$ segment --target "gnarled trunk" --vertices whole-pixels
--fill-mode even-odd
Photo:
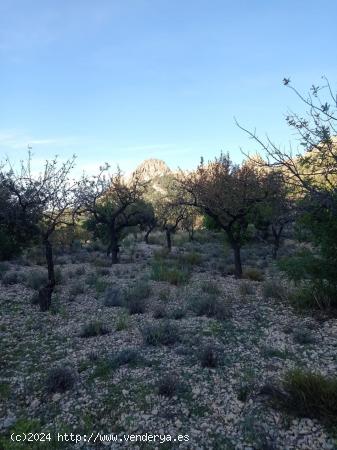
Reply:
[[[145,234],[144,239],[145,243],[148,244],[149,244],[149,237],[150,233],[155,229],[150,227]]]
[[[272,257],[273,259],[277,259],[278,251],[280,247],[281,239],[283,228],[283,226],[279,226],[281,227],[278,230],[274,227],[272,227],[273,241]]]
[[[55,279],[54,263],[53,256],[52,245],[47,237],[44,241],[45,249],[45,253],[47,265],[48,273],[48,284],[40,289],[38,294],[39,298],[39,303],[41,311],[46,311],[50,309],[51,303],[51,298],[56,284]]]
[[[118,263],[119,262],[119,258],[118,253],[119,255],[119,249],[118,240],[116,234],[117,233],[112,232],[110,238],[110,242],[107,253],[107,256],[111,255],[111,263],[114,264]]]
[[[242,272],[241,251],[241,247],[239,238],[234,236],[233,232],[230,228],[226,228],[224,229],[227,234],[229,241],[234,253],[234,274],[236,278],[242,278],[243,270]]]
[[[166,238],[168,251],[170,252],[172,248],[171,231],[168,229],[166,229]]]
[[[235,269],[234,273],[236,278],[242,278],[242,274],[243,274],[242,268],[240,246],[238,243],[232,243],[232,247],[234,254],[234,261]]]

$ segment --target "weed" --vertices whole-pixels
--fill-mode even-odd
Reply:
[[[144,341],[147,345],[156,346],[160,345],[164,345],[168,346],[180,341],[179,333],[177,327],[172,324],[168,321],[160,325],[154,324],[148,324],[144,326],[141,330]]]
[[[120,289],[116,287],[109,287],[106,291],[105,290],[103,302],[104,306],[109,307],[118,307],[123,306],[123,302],[122,293]]]
[[[218,363],[218,355],[217,351],[213,345],[208,345],[202,349],[201,350],[199,354],[200,362],[202,367],[214,368],[217,367]]]
[[[98,321],[91,321],[83,326],[80,333],[80,337],[86,338],[89,337],[99,336],[104,335],[109,333],[109,331],[105,325],[102,322]]]
[[[302,417],[315,418],[329,425],[336,425],[337,421],[337,378],[329,378],[317,373],[309,372],[297,369],[286,373],[281,388],[268,385],[263,388],[262,393],[268,394],[274,402],[290,412]]]
[[[316,339],[315,338],[309,329],[305,328],[303,328],[295,331],[294,330],[293,337],[295,342],[299,344],[305,345],[306,344],[311,344],[315,343]]]
[[[214,296],[214,295],[205,294],[203,295],[196,295],[191,298],[189,302],[191,308],[197,316],[206,316],[211,318],[213,317],[219,320],[225,320],[231,318],[231,313],[230,308],[227,302]]]
[[[263,281],[264,277],[263,272],[260,270],[256,268],[247,268],[244,272],[244,277],[249,279],[253,281]]]
[[[60,367],[55,367],[49,370],[46,380],[46,388],[49,393],[64,392],[72,388],[75,383],[76,379],[76,375],[73,369],[69,367],[58,366]]]

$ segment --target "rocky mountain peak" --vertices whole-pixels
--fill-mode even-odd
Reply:
[[[157,159],[152,158],[144,161],[136,168],[135,173],[140,174],[141,178],[145,181],[149,181],[155,178],[163,176],[172,173],[170,169],[164,161]]]

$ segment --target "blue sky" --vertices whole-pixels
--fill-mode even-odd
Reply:
[[[325,74],[335,86],[337,81],[336,32],[337,1],[327,1],[184,0],[0,0],[0,156],[8,155],[13,161],[23,156],[29,143],[32,147],[37,162],[58,154],[63,158],[77,153],[78,167],[92,170],[105,161],[129,171],[145,158],[153,157],[162,158],[172,167],[193,168],[203,154],[206,160],[228,150],[235,161],[241,161],[240,147],[252,151],[258,148],[234,124],[233,116],[249,128],[256,128],[262,135],[267,132],[276,142],[286,146],[294,138],[284,124],[284,116],[288,109],[302,108],[293,94],[281,84],[283,77],[288,75],[299,89],[307,90]]]

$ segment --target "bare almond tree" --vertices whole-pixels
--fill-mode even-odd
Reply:
[[[196,207],[202,213],[211,217],[215,222],[226,234],[234,253],[235,275],[239,279],[242,275],[241,255],[240,250],[245,240],[249,221],[249,216],[255,206],[266,199],[268,194],[267,179],[263,174],[259,174],[252,165],[246,164],[239,166],[232,163],[228,155],[222,155],[206,165],[202,160],[196,171],[182,177],[180,183],[182,190],[181,203],[187,205]]]
[[[291,147],[287,150],[278,146],[268,137],[262,138],[254,131],[248,130],[237,122],[238,127],[248,134],[259,146],[264,153],[265,165],[271,168],[276,168],[281,170],[287,184],[299,195],[310,195],[312,199],[329,207],[334,201],[333,197],[336,190],[337,170],[337,96],[327,78],[323,76],[323,84],[318,86],[313,85],[307,94],[302,94],[293,86],[288,78],[283,79],[283,83],[287,88],[291,89],[302,102],[306,108],[306,112],[302,114],[291,112],[286,117],[287,124],[294,130],[297,135],[299,145],[294,151]]]
[[[12,195],[16,197],[19,206],[24,217],[31,222],[35,222],[42,243],[45,249],[45,253],[48,273],[48,283],[39,290],[39,302],[41,310],[45,311],[50,308],[52,295],[56,284],[52,243],[52,235],[58,227],[73,225],[77,207],[76,200],[77,186],[77,182],[71,179],[70,175],[75,163],[75,156],[63,163],[59,163],[57,157],[51,161],[46,161],[43,169],[39,174],[34,174],[31,168],[32,157],[30,151],[26,162],[22,161],[19,171],[14,170],[9,161],[7,161],[10,170],[6,173],[7,187]]]
[[[89,219],[94,228],[103,239],[107,241],[107,255],[111,255],[111,260],[112,264],[118,263],[119,247],[119,243],[125,230],[142,222],[147,211],[142,200],[147,184],[137,174],[133,175],[128,182],[124,179],[119,167],[115,174],[108,174],[109,165],[107,164],[100,168],[98,175],[89,178],[84,175],[80,183],[79,198],[82,212],[89,214]]]

